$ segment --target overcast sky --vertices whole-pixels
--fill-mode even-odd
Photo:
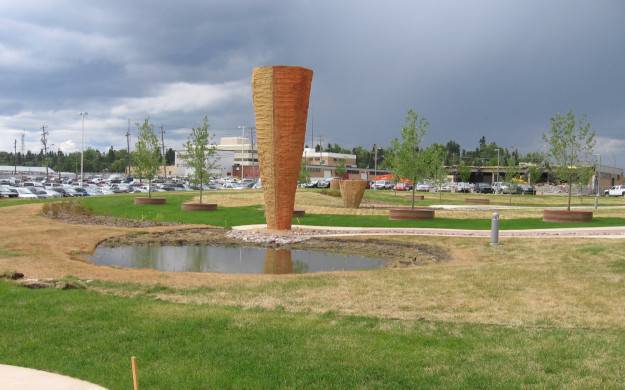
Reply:
[[[237,125],[254,126],[249,77],[254,66],[277,64],[300,65],[314,69],[311,105],[315,136],[347,146],[385,144],[398,135],[408,107],[425,115],[431,123],[426,142],[460,141],[464,148],[474,148],[482,135],[506,147],[517,147],[522,151],[543,150],[541,137],[553,113],[569,111],[587,115],[599,137],[598,147],[605,163],[625,166],[625,0],[412,1],[268,1],[199,1],[109,0],[100,2],[62,1],[0,0],[0,149],[9,151],[25,129],[26,149],[39,150],[39,129],[44,121],[49,127],[51,142],[69,152],[80,146],[80,111],[88,111],[86,144],[100,149],[124,146],[128,118],[134,124],[147,116],[166,129],[166,146],[179,147],[190,129],[207,115],[217,136],[238,134]]]

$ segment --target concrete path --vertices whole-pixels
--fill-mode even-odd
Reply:
[[[490,237],[490,230],[447,229],[431,228],[398,228],[356,227],[313,226],[305,225],[293,225],[293,231],[286,234],[300,235],[310,237],[326,237],[368,235],[407,235],[430,236],[471,237]],[[565,228],[541,229],[509,230],[500,230],[500,237],[555,238],[614,238],[625,239],[625,226],[620,227]],[[233,227],[232,230],[253,231],[261,231],[266,229],[266,225],[246,225]]]
[[[484,204],[482,205],[478,204],[456,205],[444,204],[432,204],[430,207],[437,209],[446,210],[476,211],[503,210],[542,210],[547,209],[549,210],[566,209],[566,207],[560,206],[535,206],[531,205],[523,206],[516,205]],[[594,205],[572,205],[570,209],[581,210],[594,210]],[[600,206],[600,210],[611,209],[625,209],[625,206],[613,205],[607,206]]]
[[[0,364],[0,389],[7,390],[102,390],[106,390],[103,387],[62,375],[47,372],[33,369]]]

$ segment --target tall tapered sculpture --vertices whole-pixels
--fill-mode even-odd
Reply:
[[[260,166],[260,173],[264,195],[267,228],[274,230],[290,230],[295,199],[295,194],[304,144],[311,83],[313,74],[312,70],[301,67],[286,66],[256,67],[252,75],[252,90],[256,121],[257,138]]]

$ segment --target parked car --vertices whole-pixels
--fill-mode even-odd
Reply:
[[[457,182],[455,188],[456,188],[456,192],[465,193],[467,193],[471,192],[472,186],[470,183],[464,182]]]
[[[617,186],[612,186],[608,191],[608,196],[625,196],[625,185],[615,185]]]
[[[317,188],[328,188],[330,187],[330,183],[331,179],[322,179],[317,182]]]
[[[22,187],[17,187],[19,188],[15,188],[15,190],[17,193],[19,198],[36,199],[39,197],[37,195],[32,193],[28,188]]]
[[[412,189],[412,187],[410,184],[402,182],[398,182],[394,187],[395,190],[398,191],[408,191]]]
[[[10,186],[5,185],[0,185],[0,197],[3,198],[11,198],[18,197],[18,195],[16,191],[12,191]]]
[[[387,180],[378,180],[374,182],[372,186],[372,189],[392,189],[393,187],[393,183]]]
[[[536,195],[536,191],[534,187],[532,185],[526,184],[522,184],[518,186],[520,190],[520,194],[527,195]]]
[[[477,193],[493,193],[493,187],[488,183],[477,183],[476,185],[475,183],[474,192]]]
[[[417,191],[422,191],[427,192],[431,191],[432,187],[430,184],[426,183],[417,183],[416,190]]]
[[[47,192],[47,191],[41,188],[33,187],[29,187],[28,190],[29,191],[33,194],[37,196],[37,198],[41,199],[45,199],[50,198],[50,196]]]

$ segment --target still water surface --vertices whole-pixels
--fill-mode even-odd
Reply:
[[[251,247],[230,247],[199,245],[178,246],[156,245],[133,245],[114,247],[98,246],[90,259],[96,263],[103,265],[112,265],[131,268],[149,268],[163,271],[188,272],[247,273],[283,274],[380,268],[384,266],[383,260],[359,256],[334,254],[315,251],[278,249]]]

